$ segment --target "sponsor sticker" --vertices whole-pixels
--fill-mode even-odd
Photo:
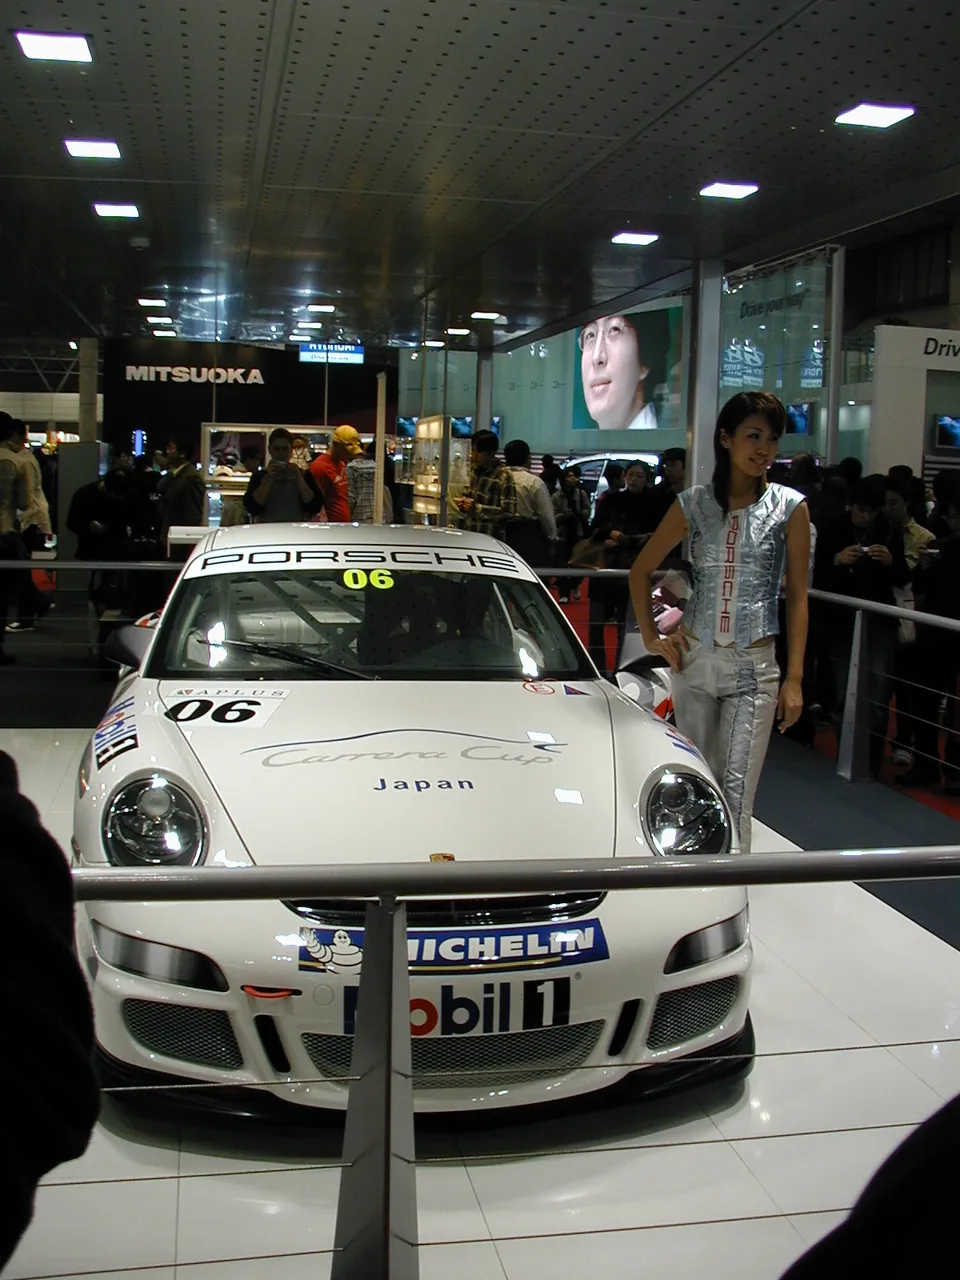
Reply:
[[[364,583],[386,589],[393,584],[392,571],[436,571],[452,573],[465,573],[533,579],[532,571],[521,561],[509,555],[455,548],[437,550],[416,546],[389,548],[373,545],[368,547],[325,545],[318,542],[306,545],[246,547],[229,550],[213,550],[194,557],[185,569],[185,578],[193,578],[217,574],[306,570],[319,571],[364,571]],[[360,575],[341,581],[360,589]]]
[[[556,689],[551,685],[545,682],[531,681],[525,681],[522,686],[525,691],[540,695],[552,695],[556,693]]]
[[[109,709],[94,735],[94,753],[98,769],[102,769],[121,755],[138,747],[138,740],[134,711],[134,699],[129,696]]]
[[[228,727],[258,727],[266,723],[276,711],[289,692],[284,689],[262,691],[256,684],[244,690],[195,687],[191,689],[176,690],[170,697],[176,699],[163,712],[166,718],[181,726],[192,727],[223,726]]]
[[[694,744],[684,737],[675,729],[671,728],[666,735],[669,741],[681,750],[691,755],[698,760],[702,762],[703,758],[701,754]]]
[[[600,920],[593,918],[562,925],[514,926],[467,930],[457,933],[447,930],[410,930],[407,941],[409,973],[435,975],[544,968],[589,964],[610,959],[608,945]],[[320,927],[301,927],[298,969],[359,976],[362,965],[363,931]]]
[[[565,683],[562,686],[562,691],[565,696],[586,697],[590,695],[587,692]]]
[[[570,976],[517,982],[504,981],[476,983],[467,995],[453,984],[443,983],[434,997],[416,996],[410,1000],[410,1032],[413,1037],[499,1034],[569,1025],[572,987]],[[343,989],[343,1031],[347,1036],[355,1033],[359,985],[349,984]]]

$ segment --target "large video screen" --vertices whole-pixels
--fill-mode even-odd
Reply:
[[[575,377],[573,429],[603,432],[602,445],[609,450],[635,447],[638,431],[681,428],[682,368],[682,308],[664,307],[653,310],[603,315],[583,325],[577,334],[578,358]]]
[[[937,447],[941,449],[960,449],[960,416],[938,415],[936,420],[937,432]]]

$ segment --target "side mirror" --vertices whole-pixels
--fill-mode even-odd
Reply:
[[[109,660],[123,667],[138,669],[147,653],[155,633],[153,629],[131,625],[126,625],[111,632],[104,647],[104,656]]]

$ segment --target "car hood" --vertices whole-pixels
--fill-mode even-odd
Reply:
[[[526,684],[507,682],[290,682],[285,686],[246,685],[233,690],[204,681],[189,686],[165,680],[159,687],[161,713],[190,747],[257,864],[417,861],[442,852],[460,859],[611,857],[615,852],[617,807],[611,710],[605,685],[595,681]]]

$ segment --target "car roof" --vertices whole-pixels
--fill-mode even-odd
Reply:
[[[505,544],[488,535],[452,529],[411,525],[379,526],[338,523],[334,524],[302,523],[259,523],[213,530],[197,544],[197,549],[205,552],[280,545],[288,546],[294,541],[297,545],[380,546],[391,548],[407,548],[450,549],[453,544],[459,550],[511,556],[515,558],[515,553]]]

